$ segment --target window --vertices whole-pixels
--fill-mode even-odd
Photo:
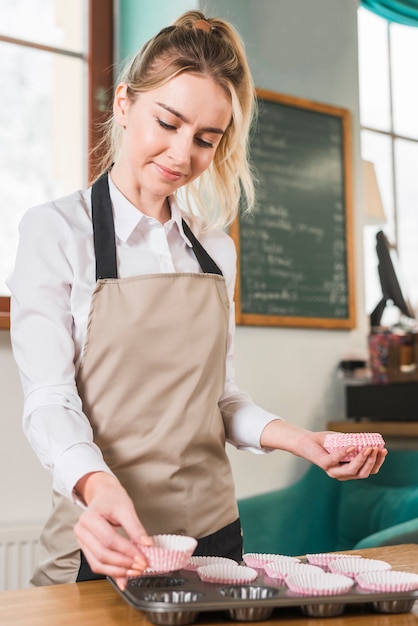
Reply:
[[[418,56],[418,28],[388,22],[362,7],[358,11],[361,137],[362,158],[374,163],[388,223],[379,227],[366,225],[364,235],[366,303],[366,309],[369,314],[381,298],[381,291],[377,270],[377,259],[375,249],[375,233],[382,228],[397,251],[404,276],[407,293],[414,308],[418,307],[418,83],[415,70],[415,60]],[[392,310],[393,317],[383,322],[391,324],[398,321],[398,313]]]
[[[1,0],[2,17],[0,24],[0,76],[3,87],[0,102],[0,168],[2,179],[0,190],[0,328],[8,328],[10,303],[5,281],[13,266],[18,237],[17,226],[24,211],[29,207],[60,196],[85,186],[94,174],[93,166],[88,157],[98,138],[99,126],[110,103],[113,83],[113,0]]]

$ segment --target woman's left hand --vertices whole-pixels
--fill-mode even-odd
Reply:
[[[382,465],[388,452],[386,448],[382,449],[369,447],[361,451],[348,462],[341,462],[348,452],[352,452],[353,448],[346,448],[330,453],[323,447],[324,440],[328,432],[312,432],[307,435],[306,442],[306,451],[309,456],[311,461],[320,467],[331,477],[342,481],[356,479],[364,479],[371,475],[377,473]]]
[[[285,421],[279,420],[273,420],[264,428],[261,439],[261,445],[266,448],[279,449],[285,450],[305,459],[321,468],[331,477],[342,481],[356,479],[364,479],[372,474],[376,474],[382,465],[387,454],[387,449],[368,448],[359,452],[350,462],[341,462],[347,453],[351,452],[354,448],[346,448],[330,453],[324,448],[324,440],[329,431],[321,432],[315,432],[307,430]]]

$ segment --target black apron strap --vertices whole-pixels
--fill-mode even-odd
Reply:
[[[108,173],[106,172],[92,185],[92,214],[94,245],[96,261],[96,280],[108,278],[117,278],[117,268],[116,243],[113,213],[109,190],[108,179]]]
[[[94,246],[96,262],[96,280],[110,278],[118,278],[117,267],[116,242],[113,213],[109,190],[108,177],[108,172],[106,172],[93,184],[91,193]],[[222,271],[196,238],[183,218],[182,223],[183,229],[191,244],[195,255],[203,272],[206,273],[222,275]]]
[[[207,252],[197,239],[183,218],[182,223],[183,229],[186,235],[190,241],[194,253],[200,265],[203,272],[205,273],[223,275],[221,270],[212,258]]]

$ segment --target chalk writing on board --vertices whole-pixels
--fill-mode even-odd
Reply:
[[[293,325],[352,327],[353,319],[348,230],[350,226],[347,203],[346,137],[345,121],[340,109],[318,108],[307,106],[295,106],[294,100],[290,103],[260,97],[259,118],[251,139],[251,154],[257,179],[257,206],[251,215],[241,215],[233,233],[238,238],[239,266],[239,323],[280,323],[280,318]]]

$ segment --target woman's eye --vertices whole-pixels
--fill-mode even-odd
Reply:
[[[176,131],[178,127],[174,125],[166,122],[163,120],[159,118],[157,118],[157,122],[162,129],[169,131]],[[214,147],[214,146],[213,142],[207,141],[200,137],[196,137],[195,142],[201,147],[210,149]]]
[[[163,128],[167,130],[175,130],[176,128],[176,127],[172,125],[167,123],[160,119],[158,119],[158,124]]]
[[[205,140],[201,138],[196,138],[196,141],[201,147],[206,148],[213,148],[213,143]]]

